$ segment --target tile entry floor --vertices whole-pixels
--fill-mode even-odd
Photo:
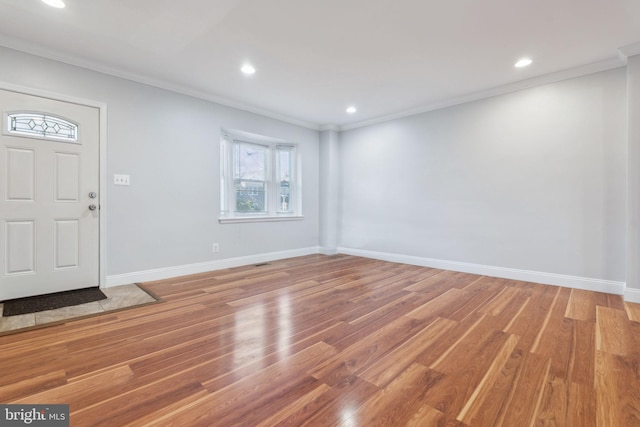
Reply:
[[[0,302],[0,333],[47,324],[89,315],[98,314],[109,311],[155,302],[157,300],[135,284],[127,285],[101,289],[108,299],[73,306],[27,314],[5,317],[2,316],[3,308],[3,304]]]

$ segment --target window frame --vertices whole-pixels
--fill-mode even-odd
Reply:
[[[302,211],[301,182],[301,162],[298,144],[274,139],[251,134],[222,131],[220,138],[220,210],[219,223],[262,222],[299,220],[303,219]],[[235,149],[242,144],[249,144],[264,147],[266,152],[264,169],[265,173],[265,210],[256,212],[244,211],[237,211],[237,181],[243,181],[236,176],[239,154],[239,149]],[[286,150],[289,154],[289,190],[287,210],[282,209],[284,203],[280,202],[282,185],[278,177],[281,172],[278,154]]]

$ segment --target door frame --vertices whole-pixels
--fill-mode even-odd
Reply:
[[[106,157],[107,151],[107,103],[76,97],[41,89],[17,85],[0,80],[0,89],[7,90],[29,95],[96,108],[99,110],[99,163],[98,167],[99,191],[98,203],[99,209],[98,213],[99,219],[99,287],[106,288],[106,268],[107,264],[106,259],[106,214],[107,202],[106,198],[107,176]],[[1,126],[5,126],[4,122]]]

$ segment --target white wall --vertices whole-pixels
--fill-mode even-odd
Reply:
[[[321,249],[325,254],[333,254],[337,252],[338,238],[339,196],[341,182],[339,165],[340,161],[339,156],[339,135],[337,131],[333,130],[325,130],[320,133],[320,239],[319,241]]]
[[[341,243],[342,248],[375,253],[408,255],[416,257],[620,282],[625,281],[626,201],[626,80],[624,69],[617,69],[349,131],[341,133],[342,196]]]
[[[624,298],[633,302],[640,303],[640,54],[628,59],[627,71],[628,93],[628,168],[629,171],[627,191],[628,197],[628,230],[627,253],[627,290]]]
[[[225,106],[0,47],[0,82],[29,87],[106,103],[108,111],[107,174],[107,275],[111,276],[239,257],[317,247],[319,236],[319,209],[318,180],[319,133],[315,131]],[[230,128],[299,143],[303,166],[303,221],[219,225],[219,136],[221,128]],[[112,184],[114,173],[131,174],[131,187],[117,187]],[[220,254],[212,254],[213,242],[220,243]]]

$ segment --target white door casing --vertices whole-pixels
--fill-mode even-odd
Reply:
[[[3,119],[0,142],[0,301],[16,298],[95,286],[99,286],[99,251],[100,245],[99,194],[100,112],[98,108],[0,89],[0,107]],[[54,127],[41,135],[16,133],[9,130],[9,114],[27,112],[50,116],[77,124],[77,140],[56,138]],[[31,123],[38,129],[43,130],[42,123]],[[95,193],[95,198],[90,198],[90,193]],[[88,209],[93,203],[95,210]]]

